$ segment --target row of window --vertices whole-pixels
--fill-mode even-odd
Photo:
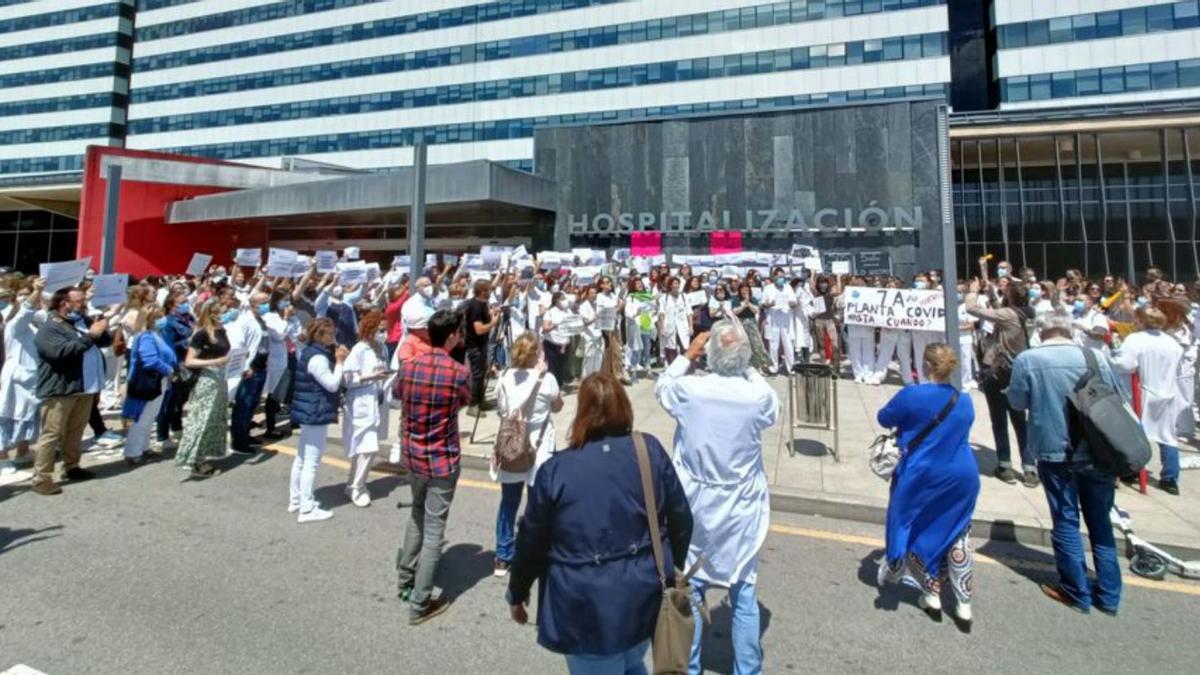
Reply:
[[[564,9],[614,3],[620,0],[558,0],[538,3],[521,2],[519,6],[508,3],[491,3],[417,15],[335,27],[149,56],[135,59],[134,70],[140,72],[184,66],[380,38],[448,27],[545,13]],[[789,16],[801,17],[789,21],[814,20],[910,8],[934,4],[945,4],[944,0],[792,0],[789,4]],[[498,16],[504,9],[502,5],[510,8],[507,16]]]
[[[140,119],[130,123],[130,133],[139,134],[354,114],[588,91],[838,66],[872,62],[906,60],[944,56],[947,52],[947,37],[944,32],[918,35],[749,53],[544,75],[324,99]]]
[[[114,62],[102,62],[76,66],[15,73],[6,75],[0,75],[0,88],[9,88],[27,86],[39,84],[74,81],[115,75],[120,65]]]
[[[1154,90],[1168,90],[1193,87],[1200,87],[1200,59],[1185,60],[1072,71],[1005,78],[1001,79],[1001,100],[1005,102],[1033,101]]]
[[[64,97],[0,103],[0,117],[43,113],[92,108],[117,106],[124,107],[126,96],[112,92],[98,93]]]
[[[90,124],[4,131],[0,131],[0,145],[49,142],[93,138],[106,138],[112,135],[114,125],[103,123],[99,124]]]
[[[230,92],[358,77],[601,47],[813,21],[817,15],[823,16],[826,9],[806,0],[792,0],[734,9],[554,33],[376,57],[162,85],[133,91],[133,103],[168,100]],[[904,7],[943,4],[946,0],[905,0]],[[881,1],[871,6],[871,11],[883,11]]]
[[[227,159],[278,156],[411,146],[418,137],[431,144],[460,143],[478,141],[531,138],[535,127],[571,124],[602,123],[669,118],[727,111],[790,108],[809,105],[836,104],[918,97],[947,96],[947,87],[944,83],[790,96],[620,110],[415,128],[324,135],[320,136],[166,148],[160,151]],[[84,158],[80,155],[0,160],[0,174],[79,171]]]
[[[611,4],[626,0],[557,0],[542,2],[535,0],[517,0],[510,2],[493,2],[349,25],[344,25],[276,36],[244,42],[224,44],[156,55],[135,59],[135,70],[141,72],[308,48],[437,29],[548,13],[560,10]],[[242,11],[257,11],[263,7],[253,7]]]
[[[63,10],[42,14],[28,15],[6,20],[0,20],[0,34],[75,23],[115,16],[120,14],[120,4],[115,1],[110,3],[75,9]]]
[[[998,26],[997,31],[998,48],[1007,49],[1106,38],[1200,27],[1200,3],[1196,0],[1188,0],[1112,11],[1076,15]]]
[[[218,13],[187,18],[137,29],[135,33],[138,41],[143,42],[243,25],[251,24],[316,13],[342,8],[374,3],[379,0],[291,0]]]
[[[0,47],[0,61],[12,60],[107,47],[131,47],[132,41],[131,36],[126,35],[119,33],[101,33],[66,39],[53,40],[41,42],[17,44],[12,46]]]
[[[199,0],[137,0],[136,6],[139,11],[146,11],[175,6],[194,3]]]

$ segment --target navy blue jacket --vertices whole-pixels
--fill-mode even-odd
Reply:
[[[176,315],[166,316],[166,324],[159,333],[162,338],[173,350],[179,362],[182,363],[189,347],[190,339],[193,331],[191,326]]]
[[[632,437],[626,435],[589,442],[581,448],[559,451],[538,470],[518,533],[508,592],[509,603],[527,602],[534,579],[539,580],[538,641],[543,647],[561,654],[612,655],[629,649],[652,636],[663,595],[652,551],[640,476]],[[669,584],[673,581],[674,560],[684,561],[692,533],[692,516],[688,502],[667,453],[655,438],[647,436]]]
[[[332,393],[327,390],[308,372],[308,362],[315,357],[327,358],[332,369],[334,360],[332,347],[309,345],[303,349],[297,363],[293,388],[293,399],[290,411],[291,421],[303,425],[322,425],[335,423],[337,419],[340,388]]]

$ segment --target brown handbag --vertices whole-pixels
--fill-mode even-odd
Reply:
[[[547,373],[541,372],[527,401],[519,408],[513,409],[508,415],[501,418],[493,450],[495,464],[499,469],[510,472],[519,473],[531,470],[536,462],[536,454],[543,438],[549,421],[549,416],[543,423],[536,445],[530,445],[528,425],[542,383]]]
[[[686,574],[676,568],[674,586],[667,586],[656,500],[654,494],[651,467],[644,435],[634,431],[633,438],[640,472],[653,552],[663,594],[652,641],[653,661],[653,671],[655,675],[670,675],[687,673],[695,628],[695,619],[692,613],[692,602],[691,591],[688,581],[704,560],[700,557]]]

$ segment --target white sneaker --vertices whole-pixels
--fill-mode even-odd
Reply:
[[[360,490],[352,490],[350,497],[352,503],[357,507],[364,508],[370,506],[371,502],[371,498],[367,490],[364,489]]]
[[[309,511],[299,514],[297,521],[299,523],[313,522],[326,520],[333,517],[333,512],[322,509],[318,507],[315,507]]]
[[[959,620],[966,622],[972,621],[972,611],[970,603],[960,603],[962,602],[956,604],[955,609],[955,614]]]
[[[290,514],[299,512],[300,508],[300,504],[289,504],[286,511]]]
[[[400,463],[402,448],[400,442],[396,441],[392,447],[389,456],[389,463],[396,464]]]
[[[116,432],[110,431],[106,431],[94,441],[95,443],[101,447],[106,448],[112,448],[122,444],[124,441],[124,437]]]

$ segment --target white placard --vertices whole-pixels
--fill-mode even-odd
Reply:
[[[315,252],[315,257],[317,264],[317,272],[324,274],[329,274],[337,271],[338,256],[336,251],[325,250]]]
[[[297,251],[279,248],[271,248],[269,252],[267,270],[267,276],[272,277],[283,277],[290,276],[297,259],[298,255]]]
[[[551,251],[540,252],[538,259],[543,269],[558,269],[561,265],[561,260],[562,256],[557,252]]]
[[[96,307],[105,307],[122,304],[127,301],[128,279],[128,274],[110,274],[106,275],[97,275],[92,279],[94,292],[90,303]]]
[[[212,254],[198,253],[194,253],[185,272],[186,275],[200,277],[204,275],[208,268],[213,258]]]
[[[685,297],[690,307],[702,306],[708,302],[708,297],[706,291],[701,290],[699,291],[690,292],[685,295]]]
[[[631,248],[618,248],[613,250],[612,255],[613,261],[620,263],[627,263],[631,256]]]
[[[405,271],[409,270],[411,263],[411,256],[407,255],[396,255],[393,259],[391,266],[393,269],[397,269]]]
[[[603,307],[598,309],[596,321],[599,329],[603,331],[609,331],[614,330],[616,323],[617,309],[614,305],[610,307]]]
[[[851,268],[850,261],[846,260],[836,260],[831,262],[831,272],[835,275],[847,275],[851,274]]]
[[[234,389],[239,381],[240,382],[247,363],[247,351],[241,348],[231,349],[228,355],[228,359],[226,363],[226,377],[229,388]]]
[[[39,275],[44,281],[44,292],[51,293],[58,290],[78,285],[83,279],[90,265],[91,257],[71,261],[52,263],[43,263],[39,265]]]
[[[292,276],[296,278],[302,277],[310,270],[312,263],[312,259],[305,255],[298,255],[292,269]]]
[[[430,253],[425,254],[424,269],[426,270],[437,269],[437,258],[436,254]]]
[[[481,255],[467,253],[462,256],[462,268],[469,270],[474,270],[483,269],[485,266]]]
[[[845,305],[844,322],[849,325],[862,325],[879,327],[933,331],[945,331],[944,297],[942,291],[859,287],[849,287],[842,292]]]
[[[367,277],[367,265],[359,260],[352,262],[344,262],[338,264],[338,278],[339,284],[345,287],[363,283]]]
[[[557,329],[561,334],[568,336],[574,336],[579,335],[583,332],[584,326],[583,319],[577,314],[572,313],[565,316],[563,320],[558,324]]]
[[[235,255],[235,265],[243,267],[258,267],[261,263],[261,249],[256,248],[254,249],[237,249]]]
[[[812,307],[812,311],[814,315],[826,313],[827,309],[827,304],[823,296],[818,296],[813,298]]]
[[[658,254],[650,257],[650,263],[655,266],[659,266],[666,262],[666,256],[662,254]]]
[[[490,271],[484,270],[471,270],[469,273],[469,277],[472,284],[481,280],[486,280],[490,281],[493,275]]]
[[[459,256],[455,254],[443,254],[443,259],[446,265],[457,266],[459,260]]]
[[[599,275],[601,270],[600,266],[582,266],[574,269],[574,275],[578,283],[584,285],[591,285]]]
[[[490,245],[483,245],[480,250],[480,255],[483,261],[484,267],[490,270],[496,270],[500,269],[505,253],[511,254],[513,248],[508,246]]]
[[[742,275],[739,267],[732,265],[723,265],[720,270],[721,277],[727,279],[739,279]]]
[[[360,259],[361,255],[360,247],[354,246],[349,246],[344,249],[343,254],[346,260],[351,261],[355,261]]]
[[[513,251],[510,257],[513,260],[523,260],[531,257],[527,250],[525,245],[520,245]]]
[[[636,257],[632,259],[632,265],[635,270],[641,274],[648,274],[651,266],[651,262],[649,259],[642,257]]]
[[[382,275],[381,268],[378,262],[366,263],[367,281],[369,282],[373,282],[379,279]]]

